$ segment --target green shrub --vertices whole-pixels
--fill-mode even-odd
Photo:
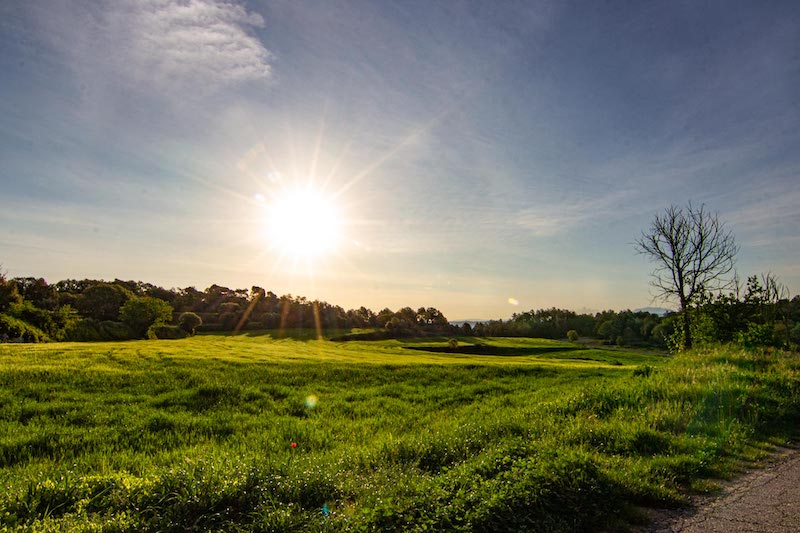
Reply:
[[[224,325],[219,323],[214,323],[208,322],[210,323],[204,323],[196,327],[196,332],[218,332],[225,331]]]
[[[120,322],[114,321],[100,321],[93,319],[82,319],[73,322],[66,327],[62,336],[63,340],[74,342],[122,341],[135,338],[134,334],[128,326]]]
[[[101,321],[98,326],[98,331],[100,336],[100,340],[107,341],[115,341],[130,340],[135,338],[134,332],[125,323],[114,321]]]
[[[40,330],[52,335],[55,326],[53,319],[50,312],[46,310],[37,308],[29,301],[22,301],[24,302],[11,304],[7,313],[12,316],[35,327]]]
[[[748,323],[746,331],[737,332],[736,341],[743,346],[750,348],[774,345],[774,328],[767,324],[762,324]]]
[[[148,334],[148,339],[181,339],[187,337],[187,332],[182,327],[169,325],[154,326],[149,327]]]
[[[65,341],[78,342],[89,342],[102,340],[101,335],[98,329],[99,321],[93,319],[88,318],[78,320],[69,325],[64,331],[63,338]]]
[[[146,297],[135,297],[129,300],[121,307],[119,315],[121,320],[132,330],[136,338],[147,338],[149,327],[163,325],[172,318],[172,307],[165,301],[152,297],[144,296]]]
[[[197,314],[193,312],[185,312],[180,315],[178,319],[178,323],[181,329],[188,334],[193,335],[195,332],[197,327],[203,324],[202,318]]]
[[[575,342],[578,340],[579,336],[576,330],[572,329],[574,330],[569,330],[567,333],[567,337],[571,342]]]
[[[45,342],[49,339],[44,332],[32,325],[24,321],[9,315],[4,314],[0,314],[0,340],[18,340],[24,342]]]

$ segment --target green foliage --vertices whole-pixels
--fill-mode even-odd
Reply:
[[[178,324],[187,334],[191,335],[195,334],[196,328],[203,324],[202,318],[195,313],[189,311],[181,313],[179,317]]]
[[[63,334],[63,340],[77,342],[116,341],[130,340],[136,338],[134,333],[130,327],[123,323],[114,321],[100,321],[93,319],[80,319],[70,324],[65,330]]]
[[[745,331],[738,332],[736,336],[736,341],[743,346],[750,348],[772,346],[776,344],[774,336],[774,327],[769,324],[764,324],[748,323]]]
[[[7,311],[12,304],[17,304],[22,302],[22,298],[18,291],[16,284],[12,281],[7,280],[2,272],[0,272],[0,313]]]
[[[54,310],[58,304],[58,297],[56,287],[50,285],[42,278],[26,277],[22,278],[18,277],[11,280],[16,286],[22,299],[41,309]]]
[[[133,294],[127,289],[117,284],[102,282],[98,282],[89,286],[75,299],[74,304],[75,307],[83,317],[90,318],[102,321],[117,320],[120,315],[120,310],[124,304],[132,298]]]
[[[448,338],[339,343],[313,340],[313,331],[304,339],[273,339],[270,335],[198,336],[170,342],[21,345],[0,344],[0,516],[3,526],[12,531],[156,531],[211,530],[262,531],[621,531],[633,505],[680,505],[685,488],[706,477],[724,475],[736,461],[790,435],[800,418],[800,361],[794,355],[729,347],[662,358],[627,352],[582,349],[570,344],[538,339],[480,339],[480,343],[518,356],[469,355],[448,350]],[[408,346],[440,346],[444,351],[406,350]],[[459,338],[459,348],[478,345],[475,338]]]
[[[12,304],[7,311],[7,314],[16,318],[28,324],[37,330],[42,331],[50,340],[64,340],[66,329],[77,319],[74,312],[70,306],[63,306],[52,311],[35,307],[30,301],[25,300],[21,302]]]
[[[16,317],[5,314],[0,314],[0,341],[17,341],[35,343],[49,340],[47,336],[44,332],[32,325]]]
[[[577,331],[573,329],[574,330],[571,330],[567,331],[567,337],[571,342],[575,342],[579,339],[579,335]]]
[[[144,296],[146,297],[135,297],[127,301],[121,308],[119,313],[121,321],[131,330],[136,338],[147,338],[149,329],[153,326],[157,327],[163,325],[172,318],[172,307],[167,303],[162,300],[152,297]]]
[[[74,342],[87,342],[103,340],[98,329],[99,321],[92,319],[78,319],[70,324],[65,330],[63,336],[63,340]]]
[[[11,304],[7,312],[8,314],[25,322],[48,334],[54,334],[56,329],[51,313],[47,310],[36,308],[30,301],[21,301],[23,302]]]
[[[100,339],[104,341],[118,341],[129,340],[137,338],[135,333],[130,326],[122,322],[112,321],[100,321],[97,325],[97,329]]]
[[[187,337],[187,333],[181,326],[163,325],[158,326],[154,325],[148,329],[147,336],[150,339],[181,339]]]

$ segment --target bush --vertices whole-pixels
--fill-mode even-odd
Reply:
[[[133,331],[126,325],[120,322],[114,321],[100,321],[93,319],[82,319],[70,323],[63,332],[63,340],[74,342],[122,341],[135,338]]]
[[[24,342],[46,342],[48,339],[46,334],[39,329],[17,318],[4,314],[0,314],[0,340],[9,341],[18,340]]]
[[[215,323],[203,323],[196,328],[196,332],[218,332],[225,331],[223,324]]]
[[[575,342],[578,340],[579,336],[576,330],[572,329],[574,330],[569,330],[567,333],[567,337],[571,342]]]
[[[133,332],[136,338],[146,338],[149,330],[151,326],[160,326],[164,324],[172,318],[172,307],[165,301],[152,297],[136,297],[129,300],[124,304],[120,310],[120,318]]]
[[[98,331],[100,336],[100,340],[105,341],[115,341],[130,340],[135,338],[134,332],[125,324],[115,321],[101,321],[98,326]]]
[[[7,314],[27,323],[48,334],[52,334],[55,327],[53,319],[50,312],[46,310],[37,308],[30,301],[22,301],[24,302],[11,304]]]
[[[187,337],[187,332],[182,327],[169,325],[154,326],[148,328],[148,339],[181,339]]]
[[[203,324],[202,318],[197,314],[193,312],[185,312],[180,315],[178,319],[178,323],[181,329],[186,333],[192,335],[195,333],[197,327]]]
[[[747,330],[736,333],[736,339],[738,343],[746,347],[751,348],[765,346],[771,346],[775,344],[775,340],[773,335],[774,331],[773,327],[767,324],[756,324],[751,322],[747,324]]]
[[[63,338],[65,341],[78,342],[89,342],[102,340],[100,333],[98,329],[99,322],[93,319],[87,319],[78,320],[69,325],[64,331]]]

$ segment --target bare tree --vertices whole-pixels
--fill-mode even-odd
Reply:
[[[719,291],[731,288],[735,282],[734,277],[727,277],[734,271],[735,257],[739,249],[732,234],[719,219],[717,214],[706,211],[704,203],[697,209],[690,203],[684,208],[673,205],[656,215],[650,227],[635,243],[636,249],[656,264],[651,283],[657,292],[656,297],[668,301],[678,301],[682,317],[683,339],[684,348],[692,348],[690,305],[706,291]]]

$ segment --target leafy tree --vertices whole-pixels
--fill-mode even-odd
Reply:
[[[385,327],[388,322],[393,318],[394,314],[389,308],[385,308],[377,313],[376,320],[377,324],[381,327]]]
[[[16,285],[19,293],[23,300],[30,301],[36,308],[51,310],[55,309],[58,304],[58,297],[55,286],[49,285],[43,278],[25,277],[17,277],[12,280]]]
[[[132,298],[125,303],[120,310],[119,315],[122,322],[129,327],[137,338],[146,338],[148,331],[151,326],[162,326],[172,318],[172,306],[162,300],[152,297],[147,296]]]
[[[120,308],[134,296],[131,292],[120,285],[104,282],[98,282],[85,289],[75,301],[75,307],[82,316],[102,321],[113,321],[118,319],[120,314]]]
[[[649,230],[643,232],[635,244],[638,251],[656,264],[651,284],[657,291],[657,297],[678,302],[682,316],[683,347],[687,349],[692,347],[690,308],[701,295],[708,291],[721,291],[731,287],[734,281],[726,276],[733,271],[738,247],[731,232],[727,230],[716,214],[708,212],[703,205],[696,209],[690,202],[685,209],[674,205],[656,215]]]
[[[250,301],[254,300],[259,301],[266,299],[266,290],[258,286],[252,286],[250,292]]]
[[[597,335],[604,339],[611,340],[615,339],[617,336],[617,329],[614,324],[613,320],[607,320],[600,323],[597,329]]]
[[[191,286],[184,289],[179,290],[173,303],[176,310],[181,311],[187,311],[200,312],[204,310],[203,303],[204,293]]]
[[[417,312],[416,321],[419,324],[431,326],[444,326],[448,325],[448,321],[442,312],[435,308],[431,307],[426,308],[420,307]]]
[[[180,328],[187,333],[191,335],[195,333],[197,327],[202,324],[202,320],[200,316],[195,313],[191,312],[184,312],[179,316],[178,323]]]
[[[399,320],[409,325],[416,325],[418,318],[417,312],[410,307],[406,306],[398,310],[395,315]]]
[[[0,313],[6,311],[13,304],[17,304],[22,302],[22,298],[18,291],[17,285],[12,281],[6,280],[4,273],[0,270]]]
[[[377,315],[373,311],[363,306],[358,309],[352,309],[347,312],[347,316],[352,325],[356,327],[367,327],[376,324]]]

